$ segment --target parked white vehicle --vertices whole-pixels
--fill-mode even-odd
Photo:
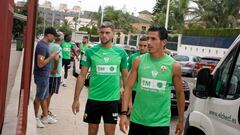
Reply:
[[[240,34],[233,43],[229,49],[227,55],[221,59],[217,66],[211,74],[210,69],[206,68],[199,71],[197,78],[197,82],[195,90],[193,90],[193,93],[196,97],[193,107],[193,111],[189,113],[186,121],[184,135],[240,135]]]

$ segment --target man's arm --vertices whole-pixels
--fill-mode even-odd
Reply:
[[[179,63],[175,62],[174,62],[172,70],[173,72],[173,81],[176,92],[177,101],[178,115],[179,115],[178,118],[178,124],[177,124],[175,133],[178,133],[176,134],[181,135],[183,131],[184,121],[184,115],[185,103],[185,99],[183,86],[181,74],[181,65]]]
[[[54,51],[49,57],[45,59],[45,56],[38,54],[37,57],[37,65],[40,69],[41,68],[48,64],[52,58],[53,58],[59,53],[56,51]]]
[[[126,112],[125,113],[124,115],[121,115],[120,120],[120,128],[122,132],[126,133],[128,128],[127,118],[126,114],[127,115],[128,106],[129,104],[130,98],[132,94],[132,88],[134,84],[136,81],[137,77],[137,73],[140,60],[139,58],[136,58],[134,61],[132,68],[128,77],[126,85],[124,91],[122,101],[122,112]]]
[[[80,107],[79,101],[79,97],[83,87],[84,87],[84,84],[88,70],[90,68],[83,66],[79,75],[76,82],[75,88],[75,92],[72,106],[72,110],[74,114],[78,113],[79,111],[79,105]]]
[[[54,64],[53,68],[51,72],[51,74],[56,74],[57,72],[57,70],[59,62],[59,57],[61,56],[57,55],[54,60]]]
[[[121,72],[123,84],[123,87],[124,89],[127,83],[128,72],[127,68],[123,68],[122,70],[121,68]]]

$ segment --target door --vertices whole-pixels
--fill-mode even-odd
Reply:
[[[213,129],[213,133],[216,135],[239,135],[240,131],[239,117],[240,95],[240,44],[239,42],[232,50],[232,51],[226,58],[222,64],[218,69],[214,78],[215,82],[213,88],[213,97],[208,98],[205,103],[206,108],[205,109],[205,114],[207,115],[211,122]],[[201,124],[205,124],[204,121],[201,121]]]

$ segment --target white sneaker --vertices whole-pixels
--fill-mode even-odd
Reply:
[[[39,118],[36,118],[37,128],[44,128],[45,126],[44,125]]]
[[[48,111],[48,115],[54,119],[56,119],[57,116],[50,111]]]
[[[41,118],[41,122],[44,124],[53,124],[57,123],[57,120],[49,116]]]

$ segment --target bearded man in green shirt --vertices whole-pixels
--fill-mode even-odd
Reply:
[[[103,22],[101,26],[99,36],[102,43],[86,50],[81,60],[82,67],[76,83],[74,98],[72,106],[72,110],[75,115],[79,110],[80,103],[79,100],[79,96],[84,85],[84,83],[88,71],[91,67],[91,74],[89,87],[88,94],[88,99],[85,110],[84,118],[84,122],[87,122],[89,126],[88,131],[88,135],[97,135],[99,124],[102,116],[103,117],[104,123],[105,135],[114,135],[117,121],[118,117],[118,101],[120,98],[120,72],[123,79],[124,85],[126,82],[128,73],[127,68],[127,55],[124,49],[113,45],[112,40],[114,36],[114,30],[113,26],[111,22]]]
[[[166,45],[168,36],[167,31],[164,27],[153,27],[155,26],[149,28],[148,33],[148,48],[149,52],[135,59],[131,70],[128,79],[127,84],[124,91],[122,102],[122,111],[120,117],[120,130],[127,134],[128,124],[127,111],[133,85],[137,81],[136,97],[133,105],[131,114],[130,119],[130,126],[129,135],[169,135],[169,129],[171,117],[171,100],[170,96],[172,83],[176,90],[178,113],[179,115],[175,133],[181,135],[183,130],[184,124],[184,108],[185,103],[184,92],[182,83],[181,70],[181,65],[175,61],[172,57],[164,53],[164,46]]]

